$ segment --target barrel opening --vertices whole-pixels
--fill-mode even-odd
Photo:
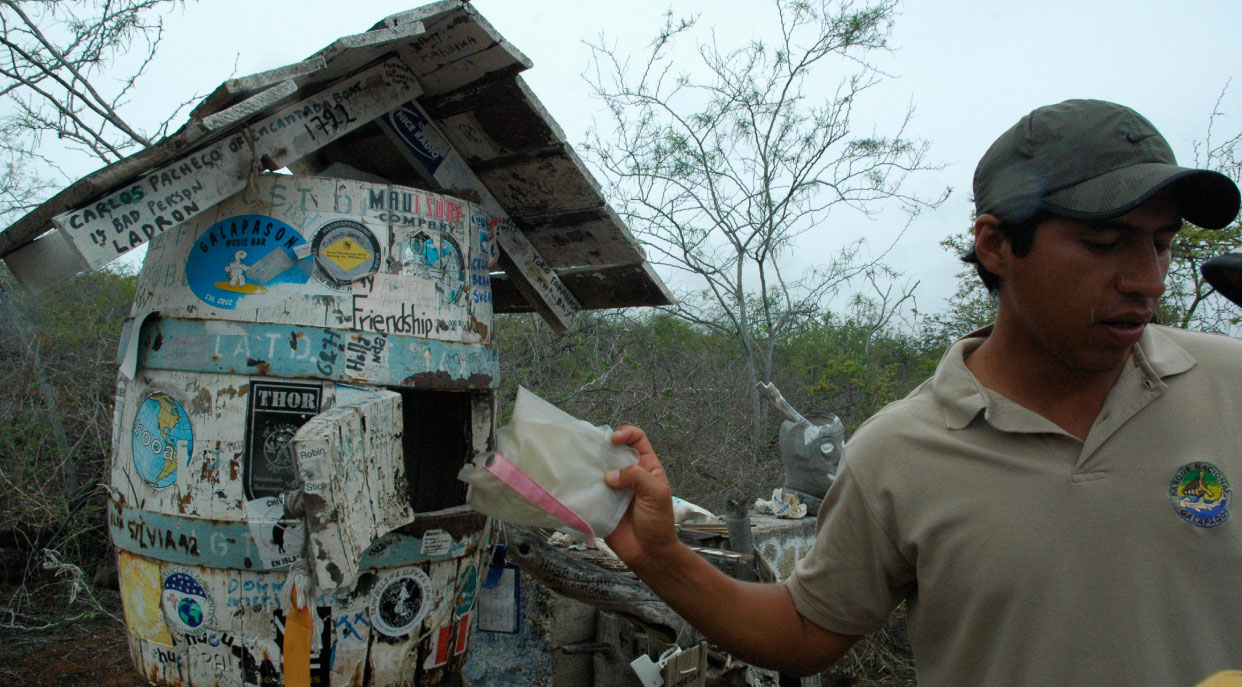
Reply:
[[[471,392],[393,388],[402,395],[404,465],[406,470],[408,493],[415,513],[425,513],[463,505],[466,501],[466,484],[457,479],[457,474],[472,455]]]

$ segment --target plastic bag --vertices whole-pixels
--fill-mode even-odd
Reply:
[[[479,512],[506,522],[558,530],[594,545],[595,538],[610,535],[632,501],[632,490],[615,490],[604,482],[605,473],[637,463],[637,453],[630,447],[613,445],[610,441],[612,430],[606,426],[596,426],[567,414],[520,386],[511,422],[496,431],[497,452],[478,456],[460,471],[458,478],[470,484],[467,502]]]

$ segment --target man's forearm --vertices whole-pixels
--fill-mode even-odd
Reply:
[[[827,631],[806,620],[797,611],[785,585],[743,582],[729,577],[684,545],[680,545],[663,556],[648,559],[635,571],[644,582],[672,608],[707,637],[730,653],[747,662],[794,675],[808,675],[824,670],[841,657],[858,638]]]

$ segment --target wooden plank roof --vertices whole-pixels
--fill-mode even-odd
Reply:
[[[408,67],[418,85],[416,103],[486,189],[446,187],[413,159],[380,116],[287,165],[295,174],[333,174],[347,167],[368,178],[438,191],[485,203],[493,199],[584,309],[671,304],[672,296],[645,259],[641,247],[601,195],[598,184],[519,73],[533,66],[527,57],[505,40],[467,1],[445,0],[385,18],[365,33],[344,37],[299,63],[223,83],[199,103],[182,129],[145,149],[82,178],[0,233],[0,256],[11,262],[14,253],[52,254],[33,243],[53,227],[53,218],[102,199],[187,153],[218,142],[277,111],[337,84],[342,78],[395,56]],[[543,311],[513,274],[492,275],[496,312]],[[266,158],[264,165],[270,169],[277,162]]]

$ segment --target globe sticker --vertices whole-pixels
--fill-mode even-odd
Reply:
[[[430,578],[419,568],[403,568],[391,572],[382,577],[377,584],[370,610],[370,618],[373,625],[382,634],[392,637],[404,636],[418,626],[425,617],[432,602],[429,593],[431,587]]]
[[[317,269],[316,276],[327,285],[339,288],[377,272],[380,265],[380,245],[373,233],[362,223],[348,219],[338,219],[323,226],[314,237],[311,248]]]
[[[248,305],[257,305],[268,301],[281,299],[297,290],[292,288],[309,281],[310,259],[298,260],[297,249],[306,242],[300,233],[288,224],[264,215],[241,215],[225,219],[212,225],[198,238],[187,259],[185,271],[187,282],[196,296],[213,307],[230,310],[236,309],[245,298]],[[263,294],[269,294],[268,298],[257,298]]]
[[[202,634],[213,619],[213,603],[207,594],[200,579],[191,571],[185,568],[172,568],[163,580],[162,607],[169,627],[183,634]]]
[[[178,465],[188,463],[193,453],[193,430],[188,414],[176,400],[164,393],[152,393],[144,399],[135,417],[132,429],[131,448],[135,467],[141,480],[158,490],[176,483]]]

